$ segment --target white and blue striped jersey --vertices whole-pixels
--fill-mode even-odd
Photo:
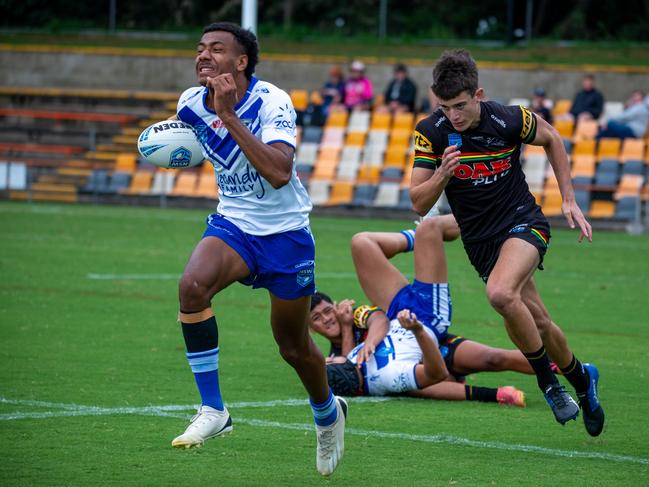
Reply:
[[[294,165],[290,182],[279,189],[274,189],[254,168],[236,142],[230,135],[213,109],[206,104],[208,88],[200,86],[188,89],[180,97],[177,108],[177,118],[192,125],[203,148],[203,155],[213,164],[219,189],[219,202],[217,211],[246,233],[254,235],[266,235],[299,229],[309,225],[309,215],[312,205],[307,192],[299,180]],[[258,139],[267,144],[281,142],[296,148],[296,116],[289,95],[270,83],[258,80],[253,76],[243,99],[235,107],[235,111],[240,119]]]
[[[419,389],[415,376],[415,368],[423,358],[423,353],[413,333],[400,325],[397,319],[391,319],[390,327],[383,341],[378,344],[374,352],[361,367],[364,379],[363,389],[366,395],[378,396],[399,393]],[[357,355],[365,343],[361,343],[350,352],[347,357],[352,363],[357,364]],[[425,326],[426,331],[437,344],[437,339],[433,331]]]

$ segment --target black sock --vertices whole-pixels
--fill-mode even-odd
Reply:
[[[536,375],[539,388],[544,392],[550,385],[559,383],[550,367],[550,361],[543,345],[538,351],[530,353],[524,353],[524,355],[532,367]]]
[[[467,401],[495,402],[497,402],[497,388],[480,387],[476,386],[465,385],[465,396]]]
[[[589,384],[589,380],[581,362],[577,360],[573,353],[572,360],[569,365],[561,370],[564,376],[575,389],[578,394],[584,394],[587,392]]]

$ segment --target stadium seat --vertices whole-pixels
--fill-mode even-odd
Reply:
[[[384,166],[395,167],[401,169],[404,167],[406,160],[406,149],[401,146],[389,146],[385,152],[384,161]]]
[[[301,165],[306,165],[313,166],[316,160],[318,152],[318,144],[311,142],[304,142],[297,147],[296,164]]]
[[[175,196],[182,196],[193,197],[195,194],[195,190],[198,178],[198,173],[195,172],[183,171],[178,176],[176,179],[176,183],[170,195]]]
[[[643,161],[639,160],[627,160],[622,166],[622,175],[645,175],[646,169],[646,165]]]
[[[576,141],[573,147],[572,152],[572,156],[581,155],[591,155],[595,156],[596,152],[596,142],[593,138],[588,140],[584,140]]]
[[[336,179],[341,180],[355,181],[357,172],[360,165],[361,147],[347,146],[343,148],[338,166]]]
[[[406,187],[401,187],[399,194],[399,199],[397,205],[398,208],[403,209],[412,209],[412,204],[409,193],[409,189]]]
[[[523,169],[527,181],[531,191],[541,191],[544,183],[547,161],[547,156],[544,150],[539,147],[541,151],[537,151],[537,146],[532,146],[526,145],[525,147]]]
[[[107,170],[99,169],[94,169],[90,175],[86,183],[81,189],[82,192],[89,193],[103,194],[109,192],[109,175]]]
[[[596,171],[594,184],[600,186],[608,186],[612,189],[617,185],[618,181],[619,164],[614,160],[603,160],[598,165]]]
[[[294,108],[298,112],[303,112],[307,109],[309,102],[309,94],[307,90],[299,89],[290,90],[289,95],[292,101]]]
[[[350,146],[356,146],[363,147],[367,136],[367,132],[348,132],[345,142],[345,145]]]
[[[615,205],[613,201],[596,200],[592,202],[591,207],[589,212],[589,216],[593,218],[612,218],[615,213]]]
[[[641,139],[627,138],[622,142],[622,145],[619,158],[621,163],[625,164],[631,161],[644,161],[645,141]]]
[[[176,175],[176,170],[159,168],[154,175],[152,185],[150,190],[150,194],[158,195],[165,194],[170,194],[173,189]]]
[[[7,162],[1,161],[0,162],[0,191],[7,189],[8,183],[9,164]]]
[[[374,200],[376,193],[377,189],[376,185],[370,184],[362,184],[356,186],[354,192],[353,199],[352,203],[357,206],[371,206]]]
[[[329,189],[330,183],[327,181],[310,180],[308,191],[311,200],[314,205],[323,205],[328,201],[329,197]]]
[[[325,128],[339,128],[344,130],[347,125],[348,116],[348,112],[344,110],[332,110],[329,114],[325,123]]]
[[[359,169],[357,177],[357,182],[360,184],[369,184],[374,185],[378,184],[380,177],[380,167],[374,166],[362,165]]]
[[[351,203],[353,198],[354,183],[349,181],[337,181],[333,184],[329,198],[325,204],[329,206],[336,205],[347,205]]]
[[[577,122],[573,138],[576,142],[582,140],[589,140],[594,139],[597,134],[599,126],[597,120],[590,120],[582,119]]]
[[[388,132],[390,127],[392,115],[388,112],[380,112],[374,111],[371,116],[370,131],[381,131]]]
[[[575,188],[575,200],[578,205],[582,211],[582,212],[587,213],[589,209],[590,205],[591,198],[591,194],[589,190],[584,190]]]
[[[408,131],[397,129],[390,131],[389,142],[388,146],[395,147],[401,147],[405,150],[410,146],[410,142],[412,135],[412,131]]]
[[[323,130],[321,127],[315,126],[306,126],[303,130],[301,139],[302,144],[307,143],[314,143],[319,144],[322,138]]]
[[[573,120],[569,119],[560,120],[554,121],[553,125],[563,139],[571,139],[573,135],[574,128],[574,124]]]
[[[406,132],[411,135],[414,129],[414,114],[410,112],[405,112],[403,113],[398,113],[394,115],[392,123],[391,131],[402,131]]]
[[[320,148],[341,148],[344,144],[345,133],[344,128],[334,127],[329,127],[324,130],[320,144]]]
[[[591,154],[580,154],[572,156],[572,161],[571,174],[573,178],[578,177],[584,177],[593,178],[595,175],[595,156]]]
[[[377,193],[373,202],[373,206],[380,207],[396,207],[399,201],[400,187],[399,182],[383,182],[378,185]]]
[[[561,194],[558,188],[550,190],[546,188],[544,191],[542,208],[543,212],[546,216],[556,216],[562,214],[562,201]]]
[[[601,138],[597,146],[596,158],[598,162],[605,160],[611,160],[618,161],[620,153],[621,143],[621,139],[617,138]]]
[[[19,191],[23,191],[27,189],[28,183],[28,174],[27,165],[22,162],[11,162],[9,165],[9,169],[7,189],[12,190]]]
[[[553,118],[556,118],[561,115],[568,113],[572,105],[572,101],[569,99],[560,99],[556,101],[552,111]]]
[[[218,200],[218,187],[216,182],[216,178],[212,170],[209,172],[205,171],[201,171],[199,177],[198,184],[195,191],[195,196]]]
[[[149,193],[153,177],[153,173],[148,170],[138,170],[134,174],[129,186],[126,191],[126,193],[131,194],[142,194]]]
[[[382,171],[381,170],[381,175],[380,179],[381,183],[386,182],[401,182],[403,178],[403,170],[397,167],[384,167]]]
[[[617,200],[615,207],[615,211],[613,218],[620,220],[631,221],[635,221],[639,219],[642,202],[639,196],[636,197],[626,196]]]
[[[137,162],[137,158],[136,154],[128,153],[119,153],[116,158],[115,171],[131,174],[136,171]]]
[[[131,174],[122,172],[113,172],[112,176],[111,176],[107,192],[111,194],[120,193],[124,192],[128,188],[131,178]]]
[[[639,197],[644,179],[642,176],[636,175],[623,175],[618,186],[616,191],[614,195],[614,199],[620,199],[624,197]]]
[[[384,153],[384,148],[377,146],[366,146],[365,150],[363,151],[362,160],[363,165],[380,167],[383,165]]]
[[[359,132],[364,133],[368,132],[370,123],[370,111],[353,111],[349,117],[349,121],[347,127],[347,132]]]

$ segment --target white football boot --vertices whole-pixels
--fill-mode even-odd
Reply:
[[[336,468],[344,453],[344,432],[348,406],[345,400],[341,397],[336,396],[337,414],[337,420],[331,425],[325,427],[316,425],[317,443],[316,463],[318,472],[325,476],[331,475]]]
[[[183,434],[175,438],[172,442],[173,448],[186,448],[199,447],[203,445],[205,440],[228,433],[232,431],[232,420],[226,407],[223,412],[208,406],[202,405],[197,412],[192,418],[189,425]]]

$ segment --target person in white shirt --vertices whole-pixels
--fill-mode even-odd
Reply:
[[[221,397],[218,372],[218,329],[211,305],[212,297],[236,281],[269,291],[271,304],[271,326],[282,357],[295,369],[309,396],[315,419],[317,436],[316,465],[322,475],[331,475],[344,452],[344,430],[347,405],[343,399],[334,397],[328,385],[323,355],[310,338],[307,325],[311,295],[315,289],[314,277],[315,244],[309,225],[309,213],[312,207],[307,193],[297,177],[294,162],[296,140],[295,113],[289,95],[273,85],[256,79],[253,74],[258,60],[259,48],[254,34],[234,24],[219,22],[206,27],[198,44],[195,65],[200,86],[186,90],[179,99],[176,118],[193,126],[206,158],[213,165],[219,188],[218,212],[208,217],[206,231],[190,257],[179,284],[180,310],[179,317],[187,350],[187,356],[201,396],[202,405],[185,432],[172,441],[172,447],[183,448],[201,446],[205,440],[232,431],[232,421]]]

